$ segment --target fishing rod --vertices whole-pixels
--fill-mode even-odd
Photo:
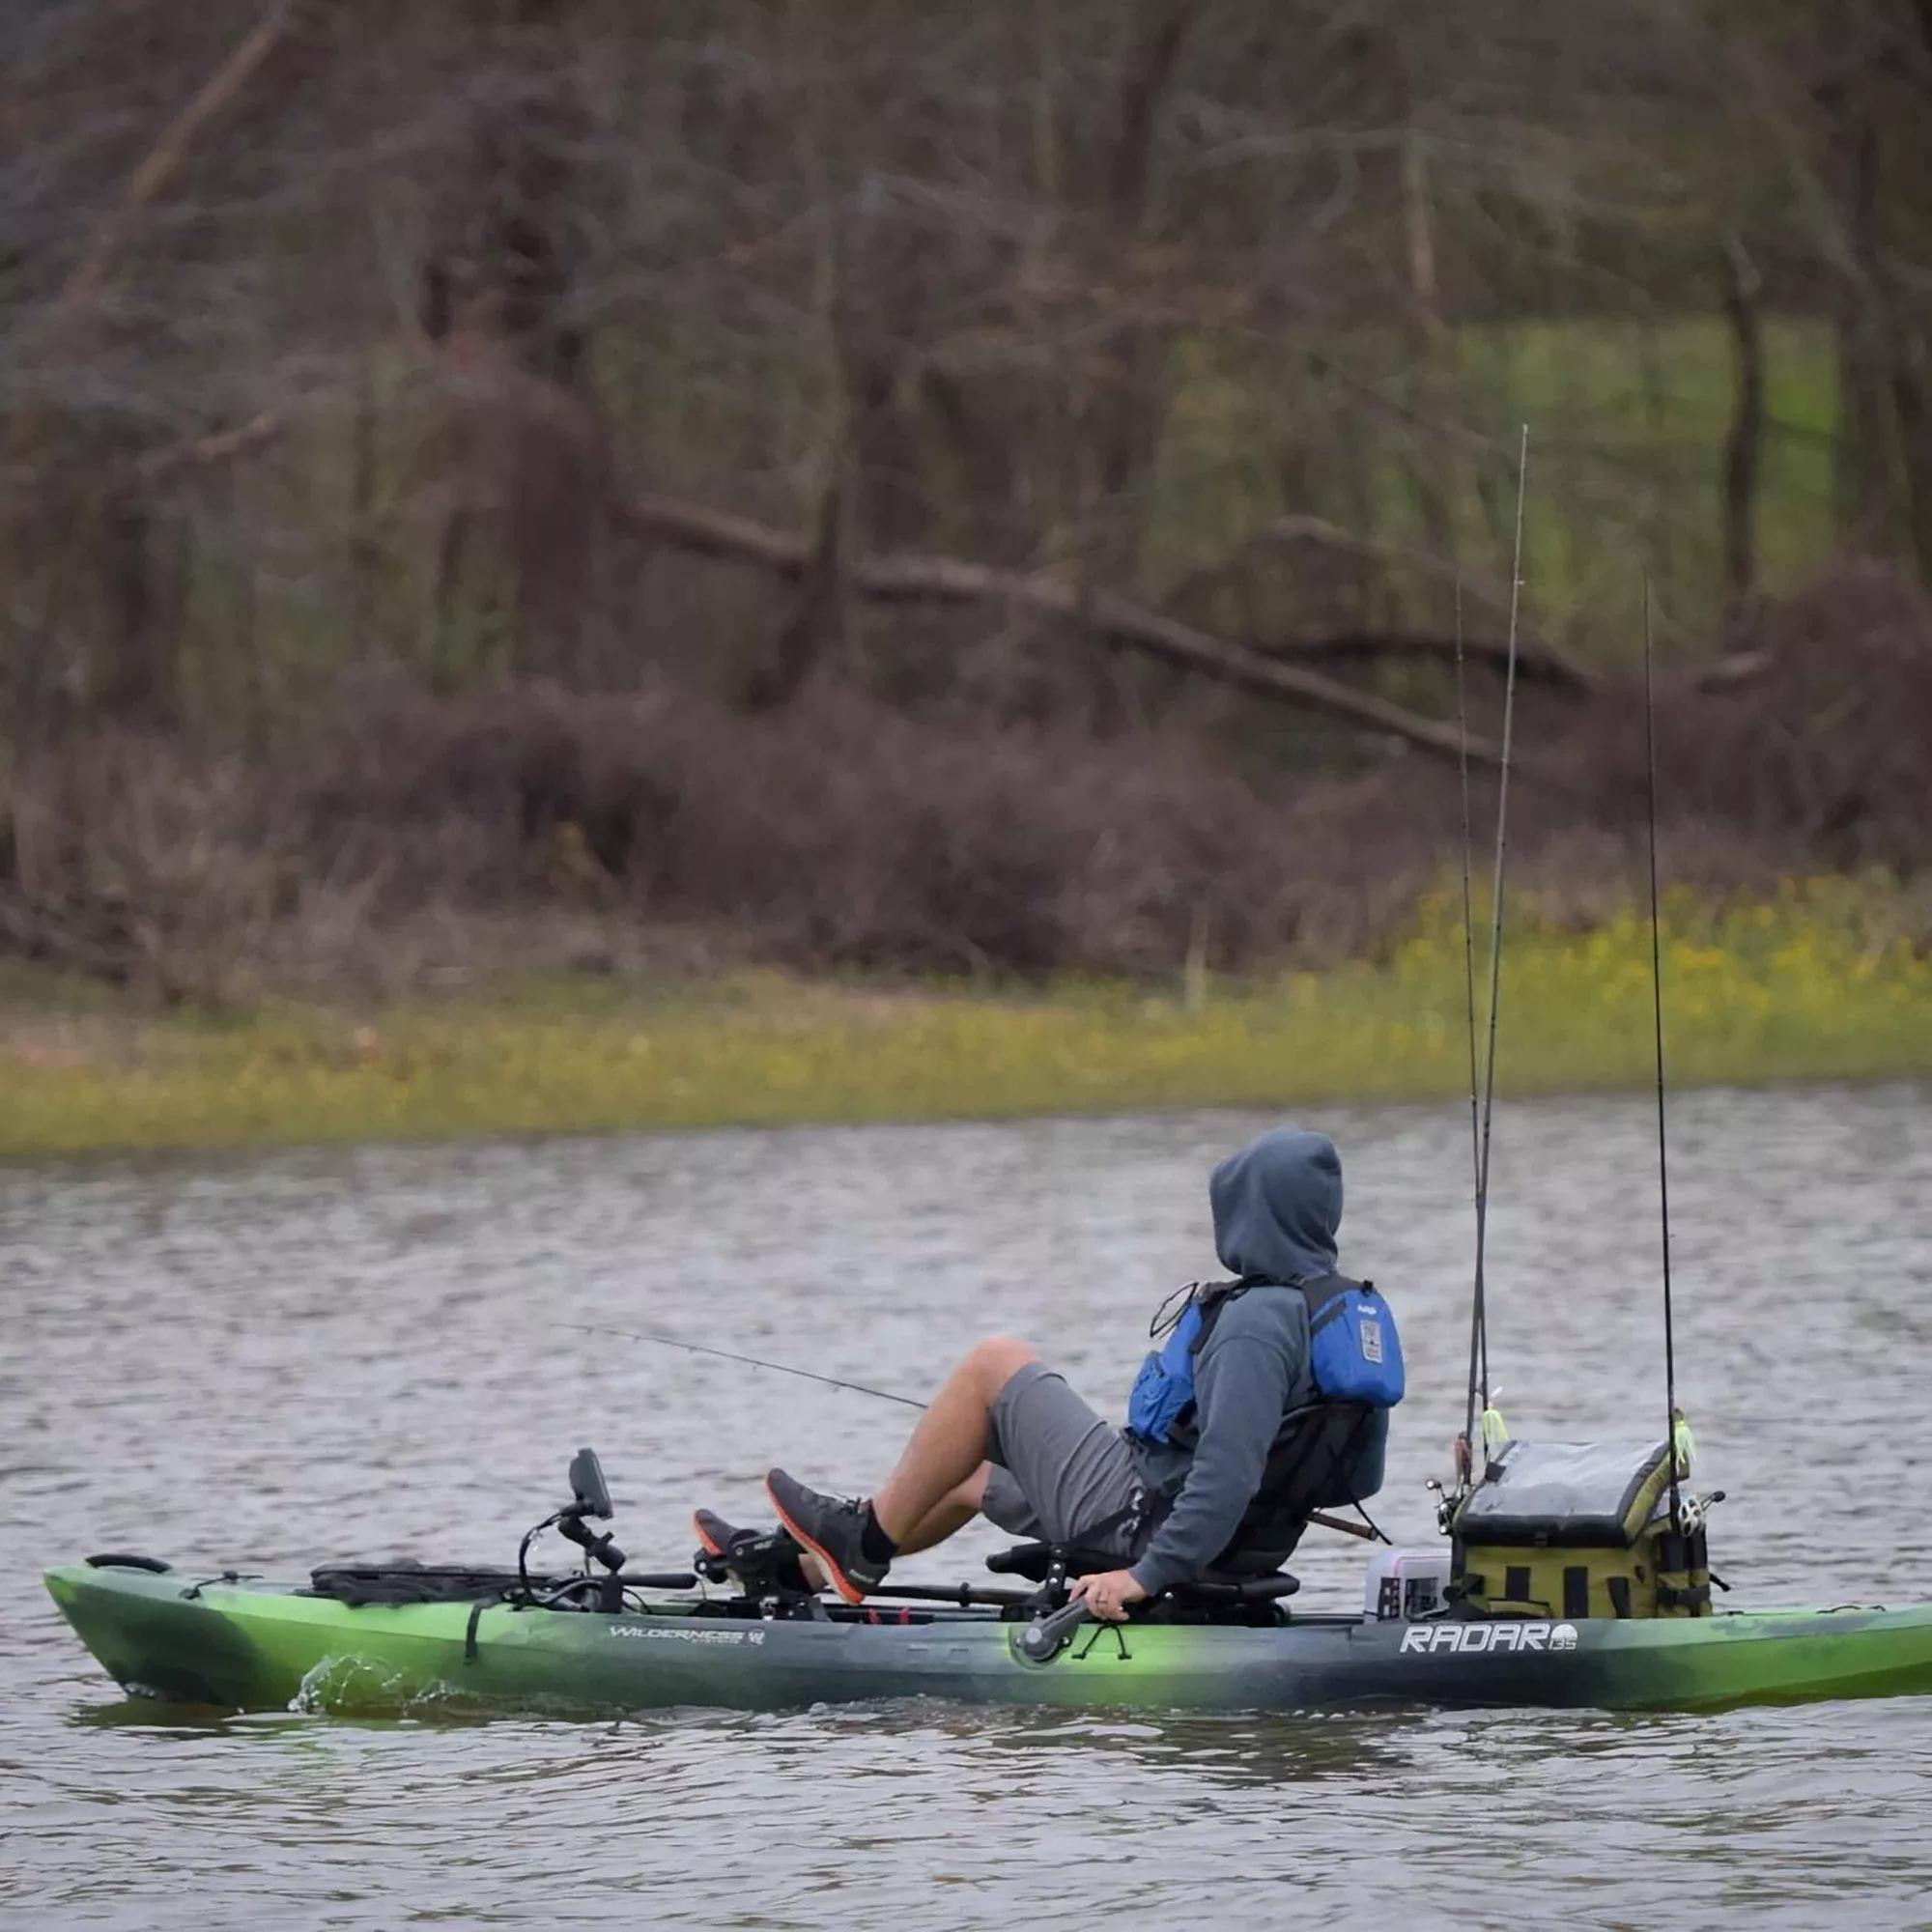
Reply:
[[[1468,1391],[1463,1440],[1472,1461],[1477,1418],[1476,1397],[1480,1380],[1485,1417],[1490,1406],[1487,1353],[1485,1267],[1504,907],[1507,813],[1516,689],[1528,430],[1526,421],[1520,431],[1505,693],[1493,868],[1487,1057],[1478,1153],[1475,1208],[1476,1236]]]
[[[788,1375],[925,1411],[930,1405],[906,1396],[792,1366],[696,1343],[656,1331],[637,1331],[597,1324],[565,1322],[558,1325],[575,1331],[656,1344]],[[1320,1512],[1310,1512],[1307,1520],[1313,1525],[1330,1529],[1364,1541],[1389,1540],[1375,1529]]]
[[[639,1331],[568,1321],[559,1325],[578,1331],[656,1344],[799,1378],[923,1410],[929,1406],[910,1397],[810,1371],[716,1348],[653,1331]]]
[[[1472,896],[1472,847],[1463,592],[1460,570],[1455,582],[1455,659],[1461,807],[1463,932],[1464,941],[1465,992],[1473,1191],[1480,1194],[1482,1179],[1479,1121],[1476,1007]],[[1482,1345],[1482,1376],[1488,1381],[1486,1333]]]
[[[1652,964],[1658,1142],[1667,1420],[1665,1442],[1669,1465],[1672,1522],[1681,1528],[1683,1521],[1680,1489],[1679,1420],[1674,1382],[1674,1343],[1667,1156],[1665,1059],[1662,1016],[1658,860],[1657,783],[1653,677],[1652,599],[1650,579],[1646,571],[1643,588],[1643,644],[1649,890]]]

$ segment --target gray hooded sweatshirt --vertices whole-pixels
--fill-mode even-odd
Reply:
[[[1305,1297],[1263,1290],[1242,1294],[1223,1308],[1195,1361],[1196,1443],[1191,1449],[1129,1438],[1144,1482],[1173,1504],[1131,1574],[1151,1596],[1202,1574],[1226,1550],[1260,1485],[1276,1433],[1287,1411],[1314,1399]],[[1332,1141],[1321,1134],[1284,1128],[1270,1131],[1219,1164],[1211,1178],[1210,1192],[1217,1254],[1232,1274],[1288,1281],[1321,1278],[1337,1271],[1336,1235],[1344,1207],[1340,1158]],[[1320,1500],[1334,1505],[1375,1494],[1383,1480],[1387,1411],[1377,1411],[1334,1495]]]

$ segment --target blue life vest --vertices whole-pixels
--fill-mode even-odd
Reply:
[[[1167,1443],[1172,1429],[1195,1404],[1195,1360],[1221,1311],[1236,1296],[1262,1287],[1300,1292],[1309,1306],[1310,1372],[1320,1400],[1387,1408],[1399,1404],[1406,1390],[1401,1341],[1390,1306],[1370,1282],[1357,1282],[1338,1274],[1312,1282],[1275,1283],[1252,1279],[1189,1288],[1188,1297],[1161,1347],[1148,1353],[1129,1397],[1127,1426],[1132,1434],[1155,1442]],[[1160,1314],[1151,1332],[1158,1333]]]

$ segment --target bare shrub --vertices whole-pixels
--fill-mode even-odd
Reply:
[[[597,695],[532,680],[449,697],[394,672],[363,675],[292,746],[257,760],[194,754],[178,740],[99,729],[15,766],[0,843],[0,946],[179,995],[224,996],[265,973],[409,981],[469,967],[756,956],[800,967],[1037,977],[1066,971],[1167,977],[1191,956],[1223,971],[1371,954],[1403,927],[1421,890],[1454,861],[1460,805],[1454,769],[1407,758],[1350,780],[1235,761],[1214,736],[1177,729],[1096,738],[1073,727],[935,710],[918,716],[827,681],[781,709],[749,716],[672,686]],[[1921,753],[1932,727],[1932,613],[1920,593],[1881,570],[1861,567],[1758,617],[1733,675],[1706,690],[1675,671],[1660,685],[1658,723],[1669,879],[1712,889],[1762,888],[1788,871],[1878,864],[1918,869],[1932,792]],[[1563,785],[1525,785],[1516,811],[1517,878],[1555,922],[1588,926],[1621,904],[1640,878],[1644,773],[1642,691],[1626,676],[1579,711],[1549,699],[1519,721]],[[1472,802],[1481,845],[1494,795],[1484,781]]]
[[[257,772],[237,757],[196,757],[178,742],[128,730],[99,729],[15,765],[0,815],[0,941],[18,953],[136,986],[165,999],[230,997],[245,985],[269,928],[286,907],[286,853]]]
[[[1792,599],[1759,606],[1735,639],[1730,676],[1660,679],[1657,717],[1660,797],[1665,815],[1685,822],[1707,862],[1726,851],[1759,876],[1789,868],[1922,867],[1932,806],[1932,770],[1924,752],[1932,737],[1932,599],[1890,567],[1866,562],[1842,568]],[[1642,694],[1639,680],[1628,676],[1607,689],[1569,740],[1567,764],[1579,777],[1586,812],[1598,824],[1628,826],[1642,818],[1645,781]]]
[[[1335,836],[1359,806],[1317,785],[1293,809],[1187,741],[1140,736],[1110,742],[973,722],[919,723],[854,695],[823,694],[774,716],[743,718],[684,693],[595,697],[536,686],[448,701],[394,690],[349,715],[306,799],[309,842],[331,847],[337,873],[387,872],[381,902],[393,912],[436,892],[481,908],[511,895],[530,903],[574,889],[643,921],[736,927],[764,954],[798,964],[1035,975],[1061,970],[1146,973],[1173,969],[1199,935],[1217,965],[1242,966],[1299,948],[1328,955],[1363,942],[1403,897],[1401,855],[1387,852],[1388,812],[1374,811],[1384,848],[1374,866],[1361,838]],[[1414,840],[1407,889],[1429,861],[1425,841]]]

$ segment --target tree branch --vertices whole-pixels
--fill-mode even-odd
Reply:
[[[926,604],[952,607],[997,603],[1052,618],[1255,695],[1294,704],[1403,741],[1441,758],[1457,759],[1461,743],[1454,727],[1299,667],[1287,665],[1108,591],[1083,591],[1054,579],[935,555],[896,554],[849,562],[845,581],[851,592],[879,603]],[[800,581],[810,566],[812,544],[744,518],[671,499],[647,496],[618,506],[617,522],[632,532],[696,554],[751,563],[787,581]],[[1501,761],[1498,748],[1487,738],[1470,738],[1467,749],[1471,763],[1493,768]]]
[[[1405,631],[1380,632],[1352,630],[1319,636],[1249,642],[1249,648],[1272,660],[1317,663],[1371,663],[1393,659],[1453,664],[1459,647],[1454,637]],[[1519,638],[1517,650],[1519,677],[1579,696],[1593,696],[1600,689],[1597,678],[1546,645]],[[1504,674],[1510,650],[1505,639],[1465,637],[1461,647],[1467,661]]]
[[[281,411],[266,410],[242,424],[143,453],[131,467],[143,482],[152,482],[182,467],[202,467],[235,459],[274,439],[286,424]]]
[[[144,159],[129,177],[119,205],[99,223],[82,258],[53,299],[56,316],[94,298],[101,288],[108,268],[135,215],[155,200],[178,171],[201,129],[231,102],[287,35],[293,12],[292,0],[278,0],[166,126]]]
[[[1242,571],[1253,554],[1267,548],[1306,544],[1368,556],[1422,571],[1447,582],[1456,579],[1455,567],[1431,552],[1350,531],[1320,517],[1293,515],[1281,518],[1250,537],[1222,564],[1191,573],[1171,592],[1168,602],[1184,604]],[[1423,634],[1350,632],[1332,637],[1250,642],[1250,647],[1269,657],[1336,662],[1369,661],[1381,657],[1454,662],[1455,639]],[[1548,643],[1519,639],[1519,671],[1524,678],[1581,696],[1595,694],[1601,680]],[[1469,660],[1502,672],[1508,664],[1508,643],[1492,638],[1466,639],[1463,651]],[[1464,591],[1500,613],[1508,609],[1507,587],[1464,577]]]

